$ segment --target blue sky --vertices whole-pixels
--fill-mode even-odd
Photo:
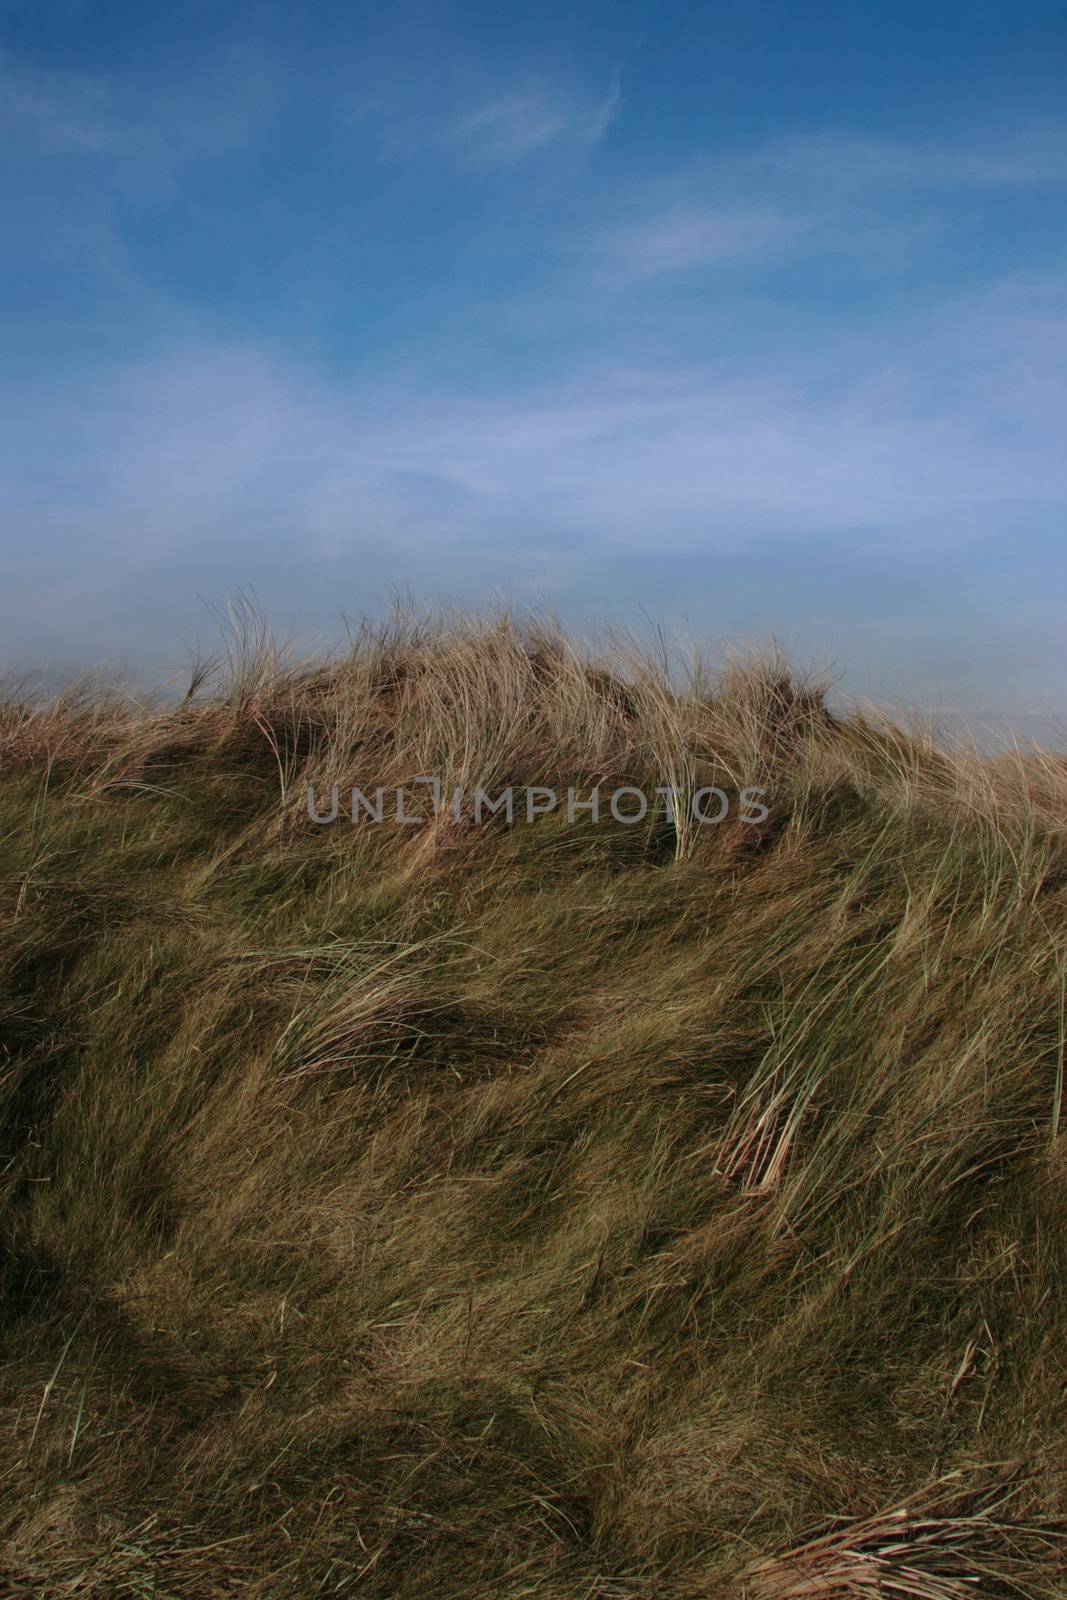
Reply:
[[[463,602],[548,603],[569,620],[684,623],[707,641],[777,637],[800,659],[836,657],[853,692],[950,708],[1047,734],[1067,711],[1067,390],[1067,5],[1040,3],[662,3],[425,4],[0,0],[0,630],[0,666],[62,670],[122,658],[138,676],[158,677],[183,660],[183,630],[212,631],[201,602],[251,588],[281,631],[336,634],[342,614],[377,609],[395,586]]]

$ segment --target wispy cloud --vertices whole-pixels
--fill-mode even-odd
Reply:
[[[604,276],[617,283],[626,284],[776,252],[803,233],[810,224],[793,210],[746,204],[699,203],[694,201],[652,210],[641,219],[603,228],[584,240],[583,247],[594,255]]]
[[[622,111],[622,93],[618,75],[601,94],[564,82],[548,68],[542,75],[528,74],[522,79],[487,81],[484,72],[462,71],[445,97],[435,85],[418,94],[384,94],[368,89],[360,94],[355,112],[355,124],[373,130],[391,156],[409,160],[442,153],[464,167],[505,167],[544,153],[590,150],[602,141]]]
[[[13,163],[29,150],[60,160],[81,154],[107,160],[113,173],[138,174],[179,170],[193,162],[222,156],[234,148],[248,145],[257,132],[270,88],[265,76],[245,60],[219,60],[194,87],[178,83],[156,88],[150,94],[128,83],[118,84],[103,74],[44,71],[0,54],[0,127],[5,162]]]
[[[912,143],[877,139],[845,131],[790,136],[762,146],[720,151],[658,181],[647,182],[599,202],[600,218],[572,241],[573,249],[596,262],[598,279],[619,286],[747,260],[779,260],[787,250],[811,260],[822,254],[853,260],[866,257],[883,262],[951,230],[954,213],[949,206],[927,213],[908,205],[922,190],[959,191],[1067,187],[1067,127],[1067,123],[1019,131],[998,141]]]
[[[792,178],[829,183],[841,187],[1022,188],[1067,185],[1067,122],[1007,131],[1000,137],[969,142],[947,139],[932,141],[886,140],[840,130],[792,136],[773,142],[755,156],[756,164],[765,163]]]
[[[605,97],[597,101],[566,94],[546,85],[488,98],[449,121],[436,135],[438,141],[459,151],[469,160],[491,162],[510,162],[520,160],[546,147],[562,144],[590,148],[600,142],[619,113],[621,100],[618,82]]]
[[[99,154],[114,148],[118,130],[113,93],[103,81],[85,74],[31,70],[0,54],[0,128],[5,140],[46,150]]]
[[[478,399],[387,374],[340,386],[251,347],[200,346],[160,363],[117,369],[99,381],[91,417],[78,396],[65,417],[50,398],[48,443],[92,489],[54,507],[101,538],[166,541],[240,517],[259,526],[288,527],[334,553],[363,533],[426,546],[442,531],[496,539],[507,526],[542,536],[646,544],[650,528],[675,549],[834,530],[939,542],[993,522],[1010,506],[1062,504],[1067,486],[1059,445],[1067,419],[1067,308],[1060,293],[1016,288],[887,330],[879,345],[860,337],[849,351],[839,337],[832,368],[814,351],[782,350],[767,367],[667,363],[659,367],[575,363],[551,385],[507,387]],[[29,397],[6,423],[27,505],[33,503],[29,480],[44,463]],[[975,337],[992,320],[995,341]]]
[[[641,596],[729,630],[806,628],[803,638],[895,664],[898,683],[938,680],[959,703],[1028,696],[1034,683],[1059,684],[1055,582],[1043,595],[1047,613],[1018,621],[1025,578],[1011,586],[1020,551],[1052,547],[1067,494],[1061,444],[1067,421],[1067,300],[1056,281],[1020,281],[942,307],[822,344],[781,344],[764,359],[640,361],[623,342],[613,364],[576,350],[551,381],[501,381],[480,395],[399,369],[333,379],[264,346],[186,340],[164,358],[102,369],[58,393],[43,378],[8,394],[0,435],[9,457],[2,520],[13,533],[7,564],[21,600],[4,633],[8,657],[105,653],[110,638],[156,662],[195,607],[195,594],[251,583],[282,622],[297,614],[328,625],[342,606],[360,607],[404,573],[423,590],[471,600],[493,591],[603,611]],[[1006,528],[1014,541],[983,575],[969,550],[997,551]],[[1026,639],[1033,654],[1006,671],[1004,653]],[[921,574],[938,573],[942,608]],[[872,614],[871,581],[884,587]]]

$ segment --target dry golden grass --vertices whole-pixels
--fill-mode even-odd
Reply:
[[[859,707],[828,713],[822,684],[798,681],[781,659],[740,657],[719,674],[614,640],[586,652],[552,624],[398,615],[357,630],[330,660],[296,661],[240,610],[223,660],[198,666],[185,700],[142,700],[91,679],[48,701],[10,694],[0,707],[3,934],[0,940],[0,1286],[3,1302],[0,1594],[198,1600],[345,1595],[476,1600],[938,1600],[1065,1593],[1067,1161],[1063,1109],[1067,779],[1061,762],[1036,750],[992,761]],[[650,816],[638,826],[433,819],[418,827],[309,823],[306,790],[405,784],[426,773],[463,786],[764,786],[771,815],[761,826]]]

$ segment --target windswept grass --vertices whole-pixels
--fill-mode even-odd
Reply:
[[[0,1457],[0,1594],[198,1599],[359,1595],[386,1600],[836,1600],[1058,1597],[1067,1592],[1067,1112],[1064,1108],[1067,776],[1051,755],[989,761],[857,708],[835,713],[779,659],[740,658],[718,676],[616,643],[590,655],[553,626],[402,615],[358,630],[331,660],[296,662],[242,613],[226,660],[199,665],[184,701],[138,701],[100,682],[0,704],[0,1039],[0,1267],[4,1449]],[[766,787],[767,822],[706,826],[651,813],[640,825],[429,819],[420,827],[309,823],[306,789],[400,784],[429,773],[459,785]]]

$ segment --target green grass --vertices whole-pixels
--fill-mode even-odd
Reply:
[[[18,1596],[307,1597],[581,1600],[1050,1597],[1066,1592],[1067,1155],[1063,1116],[1067,781],[1051,756],[991,762],[855,709],[833,715],[777,661],[748,661],[672,684],[662,663],[618,645],[592,663],[554,629],[403,617],[322,663],[291,662],[243,618],[229,660],[182,705],[132,701],[101,685],[1,707],[0,1264],[4,1449],[0,1458],[0,1591]],[[401,782],[431,771],[458,783],[765,784],[771,816],[762,827],[576,824],[313,827],[304,812],[306,784]]]

